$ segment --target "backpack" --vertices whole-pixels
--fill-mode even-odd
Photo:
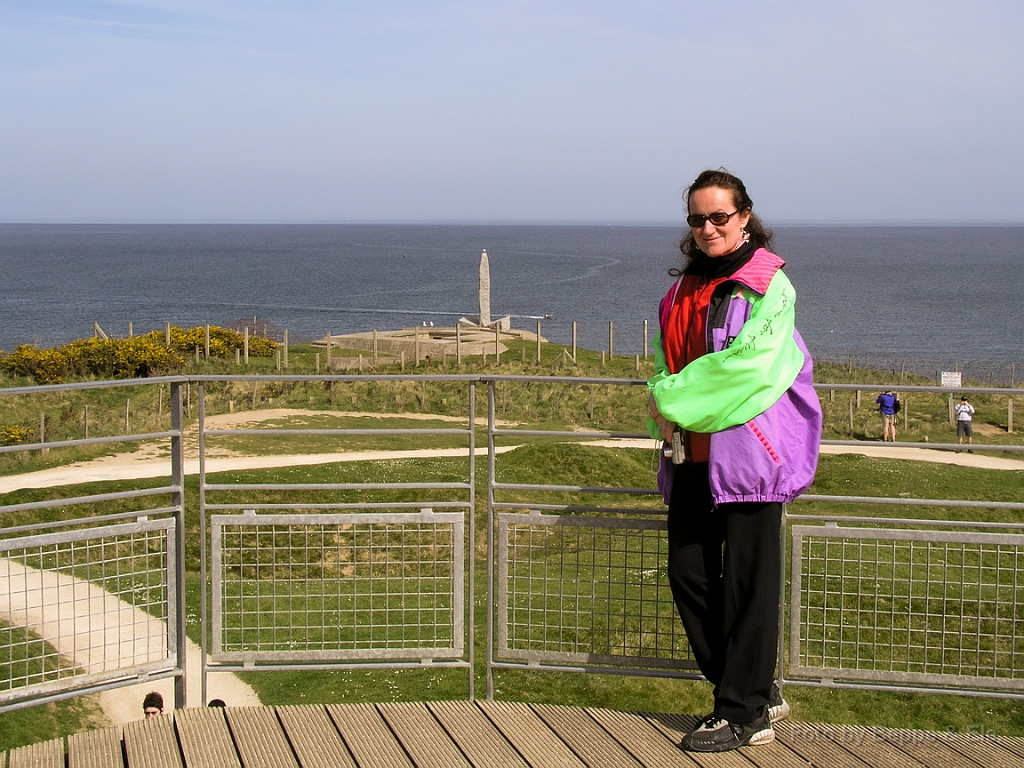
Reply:
[[[894,414],[899,414],[901,411],[902,405],[901,407],[901,402],[897,395],[894,400],[893,406]]]

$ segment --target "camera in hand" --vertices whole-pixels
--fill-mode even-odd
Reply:
[[[684,457],[681,442],[681,432],[677,430],[672,434],[671,444],[666,444],[663,448],[663,456],[671,459],[673,464],[678,464],[683,463]]]

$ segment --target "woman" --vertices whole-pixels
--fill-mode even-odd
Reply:
[[[700,173],[686,193],[688,233],[679,245],[686,262],[660,306],[660,334],[655,340],[655,374],[649,381],[649,434],[670,441],[678,429],[683,456],[662,464],[672,486],[668,490],[668,580],[694,656],[704,676],[714,685],[715,707],[681,743],[686,750],[715,752],[773,741],[772,723],[790,712],[774,679],[778,636],[782,506],[807,489],[814,477],[821,431],[821,406],[811,384],[812,361],[794,325],[795,295],[780,258],[770,251],[771,235],[754,212],[743,182],[723,170]]]

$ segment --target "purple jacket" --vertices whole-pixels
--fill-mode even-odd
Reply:
[[[810,486],[815,476],[822,429],[822,415],[820,402],[812,385],[812,359],[799,333],[794,328],[792,339],[803,356],[803,362],[793,382],[771,406],[744,423],[711,432],[709,467],[710,486],[715,504],[735,502],[790,502]],[[783,262],[761,248],[747,264],[715,290],[722,292],[721,301],[712,301],[715,311],[708,311],[707,340],[709,353],[735,348],[750,336],[750,328],[741,331],[769,290],[792,289],[783,274],[771,285]],[[746,297],[736,290],[737,284],[749,290]]]

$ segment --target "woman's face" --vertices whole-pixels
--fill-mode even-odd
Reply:
[[[743,242],[743,232],[750,218],[750,211],[737,212],[732,192],[718,187],[705,187],[691,193],[688,199],[688,213],[708,216],[715,213],[733,214],[725,224],[716,227],[708,218],[701,227],[691,227],[694,238],[701,251],[709,257],[716,257],[726,255],[736,250]]]

